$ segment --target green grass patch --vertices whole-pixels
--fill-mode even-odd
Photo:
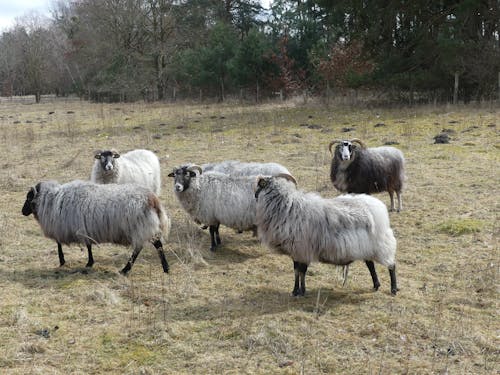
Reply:
[[[482,222],[479,220],[466,218],[464,219],[450,219],[443,222],[438,226],[438,230],[443,233],[445,233],[453,236],[457,236],[465,234],[481,232],[480,231],[482,227]]]

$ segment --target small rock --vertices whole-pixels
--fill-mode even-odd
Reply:
[[[155,134],[151,137],[154,139],[161,139],[162,137],[162,135],[160,134]]]
[[[307,125],[307,128],[312,129],[320,129],[324,128],[320,125],[314,124],[310,124],[312,125]]]
[[[282,368],[290,366],[294,364],[294,361],[290,360],[286,360],[288,361],[284,361],[280,363],[279,362],[279,367]]]
[[[386,145],[397,145],[400,143],[396,141],[387,141],[383,144]]]
[[[375,127],[377,128],[378,127],[384,127],[387,125],[384,123],[378,123],[373,126]]]
[[[345,127],[341,129],[343,133],[344,132],[349,132],[355,130],[355,128],[351,127]]]
[[[50,339],[50,333],[49,329],[45,328],[46,329],[37,330],[35,333],[38,335],[48,339],[49,337]]]
[[[435,142],[433,143],[438,144],[448,144],[450,140],[450,138],[448,134],[446,133],[442,133],[440,134],[435,136],[434,138]]]

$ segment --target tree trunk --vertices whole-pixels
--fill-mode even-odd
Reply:
[[[453,103],[455,106],[458,102],[458,98],[459,80],[459,73],[457,72],[455,72],[454,77],[454,86],[453,99]]]
[[[40,103],[41,99],[41,94],[38,90],[35,94],[35,99],[36,103]]]

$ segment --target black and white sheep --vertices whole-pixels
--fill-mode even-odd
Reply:
[[[168,272],[169,267],[163,251],[162,239],[167,238],[170,230],[170,220],[161,205],[157,196],[147,188],[132,184],[115,184],[103,185],[85,181],[76,180],[65,184],[60,184],[54,181],[41,182],[29,190],[26,200],[22,209],[22,214],[26,216],[33,214],[46,237],[53,239],[57,242],[60,265],[64,265],[65,261],[62,249],[62,244],[69,245],[74,243],[85,244],[88,250],[88,260],[87,267],[92,267],[94,260],[92,254],[92,244],[111,243],[133,247],[133,252],[121,273],[126,274],[131,268],[146,242],[151,242],[156,248],[161,261],[164,272]]]
[[[399,149],[388,146],[368,148],[358,139],[333,141],[328,145],[331,153],[334,143],[338,143],[333,153],[333,158],[331,163],[330,178],[335,188],[341,192],[352,193],[362,193],[369,194],[386,191],[390,194],[390,210],[394,211],[394,192],[396,192],[398,203],[398,213],[402,208],[402,203],[401,194],[405,177],[405,165],[403,153]]]
[[[375,270],[374,261],[388,267],[391,281],[391,291],[394,296],[397,290],[395,267],[396,240],[391,229],[387,209],[381,201],[368,195],[344,195],[331,199],[325,199],[316,193],[306,193],[297,189],[291,176],[283,175],[274,177],[259,177],[256,186],[255,197],[257,202],[256,213],[256,221],[260,240],[272,250],[293,257],[295,276],[293,295],[303,295],[305,291],[305,277],[308,265],[316,261],[338,265],[347,265],[356,260],[364,260],[370,272],[375,290],[379,288],[380,284]]]
[[[218,172],[228,174],[234,176],[253,176],[264,175],[269,176],[276,175],[281,173],[286,174],[290,174],[287,168],[280,164],[272,162],[267,163],[251,162],[243,162],[236,160],[227,160],[220,162],[203,164],[201,167],[204,172]]]
[[[158,195],[160,194],[161,186],[160,163],[158,157],[152,152],[148,150],[140,149],[133,150],[121,155],[116,150],[112,149],[110,150],[96,151],[94,155],[95,161],[91,173],[91,181],[97,183],[103,184],[116,183],[120,184],[129,183],[135,183],[146,187]]]
[[[201,167],[196,165],[186,165],[174,168],[168,176],[174,178],[174,192],[185,211],[193,218],[196,223],[208,225],[211,238],[211,251],[215,251],[217,245],[221,243],[219,232],[219,224],[241,231],[251,230],[255,228],[255,200],[253,195],[255,176],[244,176],[236,177],[217,172],[211,172],[203,173]]]

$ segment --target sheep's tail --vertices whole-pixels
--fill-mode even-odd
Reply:
[[[157,215],[159,220],[159,224],[161,232],[165,239],[168,238],[170,230],[171,224],[170,220],[167,215],[158,198],[153,192],[148,195],[148,205],[154,210]]]

